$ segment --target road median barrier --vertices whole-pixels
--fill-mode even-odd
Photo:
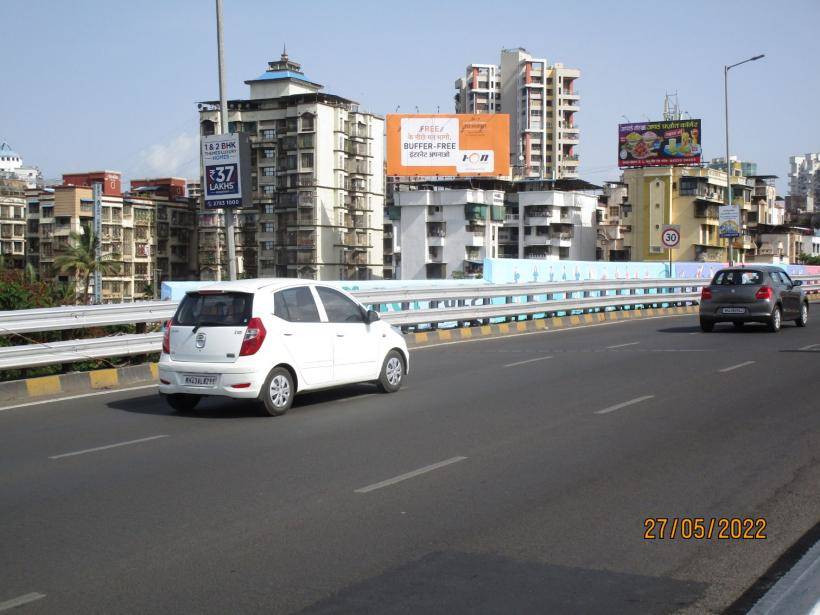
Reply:
[[[570,315],[558,317],[542,318],[468,327],[437,329],[409,333],[406,335],[409,348],[418,348],[426,346],[476,339],[501,337],[554,330],[560,330],[593,325],[607,322],[648,318],[663,316],[694,315],[698,313],[698,305],[672,307],[605,311],[578,315]]]
[[[19,403],[63,395],[75,395],[104,390],[112,390],[154,383],[158,378],[157,363],[146,363],[137,365],[37,377],[5,382],[0,382],[0,404]]]

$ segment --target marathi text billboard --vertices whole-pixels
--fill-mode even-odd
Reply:
[[[700,164],[702,151],[701,130],[701,119],[622,124],[618,126],[619,135],[618,164],[619,168],[632,167],[678,165],[693,165]]]
[[[202,136],[203,192],[205,207],[210,209],[243,207],[250,204],[251,188],[249,162],[251,156],[248,135],[230,133]]]
[[[506,176],[510,174],[509,155],[509,116],[505,114],[413,115],[387,114],[387,175],[392,176],[432,177],[437,176]]]

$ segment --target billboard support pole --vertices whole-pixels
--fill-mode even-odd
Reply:
[[[218,71],[220,106],[220,119],[219,126],[220,134],[227,134],[228,130],[227,104],[225,87],[222,18],[222,0],[216,0],[217,45],[218,55]],[[223,214],[225,222],[229,279],[233,281],[237,279],[237,271],[234,228],[234,212],[232,208],[223,208]]]

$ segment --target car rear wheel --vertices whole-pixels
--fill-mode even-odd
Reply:
[[[800,314],[799,318],[795,320],[795,324],[799,327],[805,327],[807,323],[808,317],[808,304],[804,302],[801,306]]]
[[[404,361],[400,352],[396,350],[391,350],[385,358],[378,382],[378,385],[382,392],[391,393],[398,391],[402,385],[404,372]]]
[[[768,324],[768,328],[770,332],[777,332],[780,330],[782,322],[782,314],[780,306],[776,306],[770,317]]]
[[[286,413],[292,405],[295,389],[292,377],[289,371],[281,367],[276,367],[269,374],[261,390],[260,397],[264,414],[268,416],[280,416]]]
[[[711,321],[703,319],[700,319],[700,326],[702,331],[705,332],[712,332],[714,328],[714,323]]]
[[[185,413],[193,411],[201,399],[201,395],[189,394],[169,394],[165,396],[166,402],[176,411],[180,413]]]
[[[741,321],[733,321],[734,328],[738,330],[743,328],[745,323]]]

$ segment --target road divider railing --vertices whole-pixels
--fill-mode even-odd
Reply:
[[[606,280],[526,284],[500,284],[480,283],[456,286],[402,287],[400,281],[392,282],[398,287],[351,292],[362,303],[378,311],[382,319],[406,332],[413,332],[608,311],[696,304],[707,278]],[[143,355],[160,352],[162,333],[155,331],[51,342],[34,342],[24,334],[29,333],[134,324],[141,328],[148,323],[160,323],[172,318],[178,304],[171,301],[151,301],[123,304],[76,306],[0,312],[0,334],[21,343],[0,348],[0,369],[15,369],[117,357]],[[808,294],[820,294],[820,276],[799,276]]]

